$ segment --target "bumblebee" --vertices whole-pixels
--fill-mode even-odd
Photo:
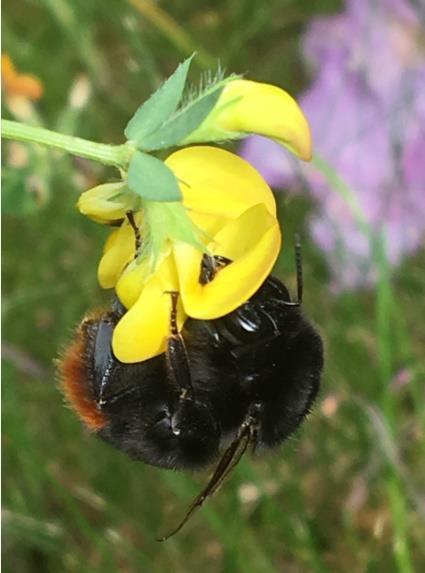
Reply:
[[[274,449],[296,430],[310,410],[319,388],[323,364],[323,346],[321,337],[302,311],[303,286],[299,243],[296,249],[297,275],[297,299],[293,301],[286,286],[275,277],[269,276],[257,292],[245,303],[229,314],[214,320],[187,320],[182,331],[178,333],[176,321],[178,293],[169,293],[172,301],[169,336],[165,353],[145,361],[131,364],[123,364],[114,356],[111,343],[115,326],[125,311],[117,299],[109,311],[88,315],[79,326],[74,341],[65,353],[60,363],[60,375],[65,396],[87,427],[108,443],[135,459],[162,468],[180,470],[197,470],[216,462],[216,467],[207,485],[194,500],[180,523],[162,541],[179,531],[195,511],[218,489],[249,447],[256,451]],[[212,280],[221,267],[232,262],[224,258],[204,256],[199,279],[203,285]]]

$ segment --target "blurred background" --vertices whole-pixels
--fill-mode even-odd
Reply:
[[[168,472],[134,462],[89,435],[64,403],[56,383],[54,361],[87,309],[108,304],[111,296],[96,284],[96,267],[107,230],[82,217],[74,208],[79,193],[116,174],[99,165],[34,146],[5,142],[3,153],[3,571],[23,572],[202,572],[285,573],[365,572],[406,573],[425,570],[424,429],[425,267],[425,7],[422,0],[194,0],[164,1],[4,0],[3,5],[3,116],[104,142],[123,142],[123,128],[135,109],[187,55],[198,52],[190,74],[195,83],[200,73],[221,63],[227,70],[279,85],[297,97],[311,122],[315,144],[315,159],[307,167],[264,140],[253,138],[234,148],[257,167],[275,190],[286,242],[274,273],[294,288],[293,232],[302,235],[305,281],[305,310],[318,325],[326,341],[327,359],[322,391],[311,416],[295,436],[270,456],[243,460],[221,492],[203,508],[179,535],[162,545],[153,540],[176,522],[208,476]]]

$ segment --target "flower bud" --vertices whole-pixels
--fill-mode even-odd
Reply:
[[[139,207],[139,198],[131,191],[127,187],[121,180],[120,182],[108,183],[97,186],[81,194],[77,204],[79,211],[96,222],[103,224],[108,224],[113,225],[121,222],[125,219],[126,213],[128,210],[137,211]]]

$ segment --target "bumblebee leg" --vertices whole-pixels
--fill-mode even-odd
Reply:
[[[215,494],[237,465],[251,444],[255,449],[259,419],[262,409],[262,405],[254,403],[250,408],[244,420],[239,428],[235,438],[224,452],[207,484],[204,488],[192,502],[183,518],[174,529],[164,536],[156,540],[162,542],[177,534],[196,511],[199,510],[208,498]]]
[[[142,241],[139,227],[137,225],[134,216],[134,212],[130,210],[126,212],[127,220],[128,218],[129,223],[133,230],[135,235],[135,257],[136,257],[141,247],[142,243]]]
[[[82,323],[80,327],[87,346],[86,356],[90,357],[89,370],[89,381],[98,408],[102,409],[106,405],[115,398],[117,391],[113,388],[114,372],[121,364],[115,356],[112,349],[112,337],[116,325],[125,312],[125,309],[117,298],[113,302],[111,311],[102,313],[100,316],[89,316]]]
[[[212,281],[216,275],[219,270],[224,267],[231,263],[232,261],[224,256],[218,255],[211,256],[207,254],[204,254],[201,265],[201,269],[199,278],[199,282],[201,285],[205,285]]]
[[[119,312],[113,311],[112,312],[104,313],[101,318],[95,321],[86,321],[82,326],[84,329],[86,338],[91,349],[89,354],[92,355],[91,376],[91,383],[98,407],[100,408],[106,403],[105,396],[108,391],[109,384],[112,377],[112,373],[118,361],[115,357],[112,350],[112,337],[113,331],[121,315]]]
[[[184,399],[190,395],[192,390],[192,386],[189,361],[187,352],[183,337],[178,331],[177,322],[177,307],[179,292],[170,292],[172,305],[170,316],[170,334],[168,338],[166,353],[167,368],[171,378],[180,391],[180,399]]]

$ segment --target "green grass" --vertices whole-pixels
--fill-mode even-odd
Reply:
[[[20,202],[7,200],[3,222],[3,348],[3,564],[5,572],[28,573],[190,572],[297,573],[406,573],[425,570],[423,547],[425,510],[420,495],[425,473],[423,444],[425,413],[423,404],[425,287],[424,253],[409,260],[392,275],[377,247],[380,277],[376,290],[332,295],[324,258],[304,232],[305,306],[325,337],[327,355],[323,389],[312,415],[296,435],[271,456],[243,460],[228,483],[176,537],[161,545],[154,539],[174,525],[207,477],[168,472],[133,462],[88,434],[65,405],[55,383],[54,360],[86,309],[107,304],[110,296],[96,285],[96,266],[106,231],[78,215],[74,205],[80,191],[115,172],[31,148],[28,169],[11,173],[6,164],[4,185]],[[251,77],[277,82],[296,92],[305,83],[305,73],[297,57],[297,45],[302,28],[312,15],[338,7],[336,2],[233,0],[210,3],[187,0],[159,4],[174,19],[174,28],[122,2],[87,3],[82,0],[50,0],[16,3],[4,4],[4,48],[24,71],[37,74],[45,84],[45,96],[39,105],[39,116],[47,127],[66,125],[69,132],[106,142],[121,142],[123,127],[139,103],[188,52],[199,46],[203,56],[193,76],[219,57],[230,71],[249,71]],[[278,198],[287,243],[275,272],[293,286],[294,272],[290,238],[296,229],[303,231],[308,214],[314,207],[305,200]],[[85,109],[71,114],[67,102],[70,87],[79,72],[87,73],[93,85],[93,96]],[[22,208],[28,175],[37,173],[49,196],[41,209]],[[397,389],[392,383],[395,374],[406,367],[412,375],[408,384]]]

